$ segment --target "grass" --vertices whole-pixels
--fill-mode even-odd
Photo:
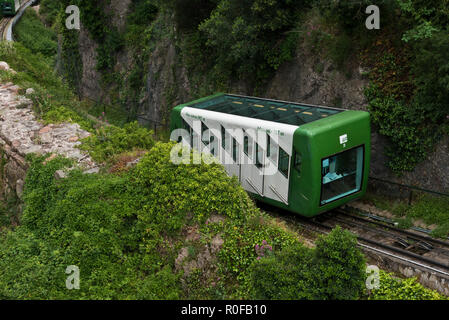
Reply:
[[[79,123],[85,129],[91,131],[95,126],[106,122],[121,127],[133,119],[128,119],[126,110],[119,107],[108,106],[91,101],[85,100],[80,101],[73,91],[53,69],[56,63],[57,43],[57,33],[52,29],[46,27],[33,8],[28,8],[14,30],[16,42],[12,44],[0,43],[0,60],[6,61],[19,74],[15,75],[4,72],[0,73],[0,80],[4,82],[11,81],[24,89],[34,88],[36,93],[33,99],[37,107],[36,112],[46,122],[58,123],[66,121]]]
[[[41,21],[35,10],[29,7],[17,24],[14,29],[14,38],[35,53],[39,53],[51,63],[54,61],[54,57],[57,53],[57,35],[55,31],[46,27]]]
[[[440,197],[421,193],[416,195],[410,206],[407,200],[396,199],[371,193],[367,193],[363,199],[364,202],[371,204],[380,209],[390,212],[395,216],[395,220],[399,223],[399,227],[408,228],[412,226],[419,221],[422,222],[428,226],[433,226],[432,235],[436,237],[447,237],[449,234],[449,197],[440,196]]]

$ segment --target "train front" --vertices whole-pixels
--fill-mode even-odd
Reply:
[[[361,197],[365,194],[368,182],[371,144],[370,139],[370,118],[368,112],[348,110],[318,121],[309,123],[299,128],[295,133],[294,146],[296,153],[301,155],[301,173],[296,178],[297,185],[291,190],[295,194],[292,198],[297,208],[295,211],[306,216],[313,216],[330,210],[340,206],[350,201]]]

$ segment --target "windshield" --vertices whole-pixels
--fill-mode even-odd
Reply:
[[[354,193],[360,191],[363,173],[363,166],[364,150],[363,146],[358,147],[330,157],[322,160],[322,179],[321,206]]]

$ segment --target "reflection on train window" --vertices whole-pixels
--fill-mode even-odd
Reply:
[[[271,139],[269,135],[267,133],[267,158],[269,158],[271,154]]]
[[[211,134],[210,137],[210,143],[211,153],[214,157],[215,156],[217,155],[216,142],[215,144],[216,139],[215,141],[215,136]]]
[[[236,162],[237,162],[237,158],[238,150],[237,142],[235,138],[233,138],[232,143],[232,153],[233,161]]]
[[[226,132],[224,127],[222,125],[221,127],[221,140],[222,148],[225,149],[226,144],[225,135],[226,137]]]
[[[263,163],[262,161],[263,157],[263,150],[256,142],[255,146],[256,158],[256,164],[255,162],[256,167],[260,169],[262,167]]]
[[[249,145],[249,138],[248,136],[244,136],[244,152],[248,157]]]
[[[250,159],[251,159],[253,158],[252,153],[252,149],[253,151],[252,145],[253,141],[251,137],[246,134],[243,130],[244,136],[243,150],[246,156]]]
[[[210,143],[210,131],[208,127],[202,122],[201,123],[201,139],[206,146]]]
[[[270,136],[269,139],[269,147],[268,145],[269,155],[266,156],[275,164],[277,164],[278,156],[278,145],[275,141],[275,139],[273,140]],[[268,154],[268,151],[267,152]]]
[[[297,173],[301,173],[301,166],[302,158],[300,153],[299,152],[295,152],[295,158],[294,165],[295,169],[299,172]]]
[[[278,170],[286,177],[288,177],[289,169],[289,156],[280,146],[279,148],[279,153]]]
[[[361,190],[361,185],[363,173],[363,167],[364,149],[362,146],[352,149],[322,160],[322,181],[321,206],[344,197],[357,192]]]

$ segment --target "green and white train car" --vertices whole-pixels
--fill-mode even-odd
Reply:
[[[370,117],[368,112],[341,109],[250,97],[221,93],[174,107],[171,117],[171,130],[180,134],[172,135],[172,139],[189,145],[198,151],[211,153],[223,164],[228,174],[237,176],[242,186],[258,200],[310,217],[330,210],[362,196],[366,193],[370,159]]]
[[[20,8],[21,4],[21,1],[19,0],[0,0],[0,4],[1,12],[3,16],[13,16],[17,13]]]

